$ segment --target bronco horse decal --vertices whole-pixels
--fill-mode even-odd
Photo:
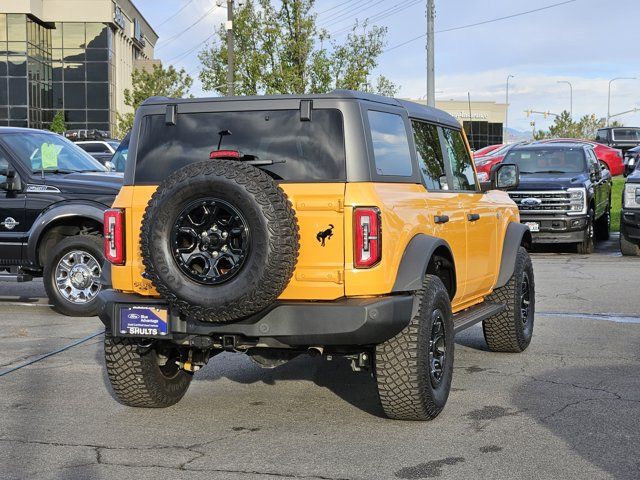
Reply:
[[[333,236],[333,230],[334,226],[333,224],[329,224],[329,228],[325,230],[318,233],[316,237],[318,241],[319,242],[320,242],[322,247],[326,246],[325,245],[325,241]]]

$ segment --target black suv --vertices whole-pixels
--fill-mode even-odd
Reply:
[[[628,177],[624,186],[620,227],[620,248],[623,255],[629,255],[640,256],[640,166],[636,163],[635,168]]]
[[[576,243],[578,253],[592,253],[595,240],[605,240],[609,238],[611,201],[611,174],[600,166],[594,150],[590,145],[579,143],[544,143],[519,146],[512,149],[502,163],[518,165],[521,175],[520,186],[509,194],[519,207],[522,222],[529,226],[534,243]]]
[[[596,136],[596,142],[615,148],[621,149],[624,153],[629,149],[640,145],[640,128],[634,127],[606,127],[598,130]]]
[[[108,173],[101,164],[68,140],[54,133],[30,129],[2,127],[0,134],[0,281],[26,282],[37,276],[44,276],[44,285],[51,302],[60,313],[79,316],[96,314],[96,298],[101,286],[99,280],[104,259],[103,248],[103,214],[113,201],[122,184],[122,174]]]

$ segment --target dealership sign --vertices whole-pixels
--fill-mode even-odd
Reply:
[[[469,112],[458,112],[454,114],[454,117],[458,119],[465,119],[484,120],[488,120],[488,114],[484,113],[474,113],[470,114]]]
[[[119,28],[124,29],[126,25],[125,17],[120,7],[116,5],[115,7],[114,18],[114,22]]]

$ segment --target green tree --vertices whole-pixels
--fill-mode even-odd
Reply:
[[[63,134],[66,130],[66,127],[64,119],[64,111],[58,111],[55,115],[52,121],[50,128],[51,131],[59,134]]]
[[[247,0],[246,4],[236,9],[234,21],[235,59],[235,93],[241,95],[322,93],[338,88],[371,91],[388,95],[397,93],[397,87],[388,79],[382,76],[377,78],[373,87],[369,82],[369,75],[378,66],[378,59],[385,45],[386,28],[356,24],[342,44],[332,39],[328,32],[316,26],[316,15],[311,11],[316,0],[282,0],[276,8],[270,0]],[[198,54],[203,66],[199,76],[205,90],[226,94],[227,56],[225,27],[221,25],[217,31],[217,39]]]
[[[585,115],[577,122],[573,120],[568,111],[563,111],[559,116],[554,119],[554,123],[550,126],[548,131],[539,131],[535,133],[534,138],[536,140],[548,138],[565,138],[588,139],[594,139],[596,135],[597,130],[604,127],[606,123],[605,119],[597,117],[595,114]]]
[[[187,96],[190,89],[193,83],[193,79],[182,69],[178,71],[172,66],[165,68],[159,65],[154,64],[151,71],[135,69],[132,75],[132,90],[124,89],[124,103],[128,106],[132,107],[135,111],[145,99],[154,96],[164,96],[172,98],[181,98]],[[135,113],[118,114],[118,126],[116,135],[123,137],[132,128],[135,115]]]

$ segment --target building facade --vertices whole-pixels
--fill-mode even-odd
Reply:
[[[447,112],[453,116],[460,122],[464,129],[472,149],[476,150],[485,146],[504,143],[503,132],[504,126],[507,116],[507,104],[487,101],[473,101],[470,103],[465,100],[448,100],[446,101],[436,101],[436,107]],[[415,102],[426,104],[426,100],[419,99]]]
[[[97,129],[115,132],[117,114],[127,113],[131,109],[124,104],[124,90],[131,87],[131,75],[138,63],[152,61],[158,36],[130,0],[1,0],[0,5],[0,125],[48,129],[57,111],[63,111],[67,129]]]

